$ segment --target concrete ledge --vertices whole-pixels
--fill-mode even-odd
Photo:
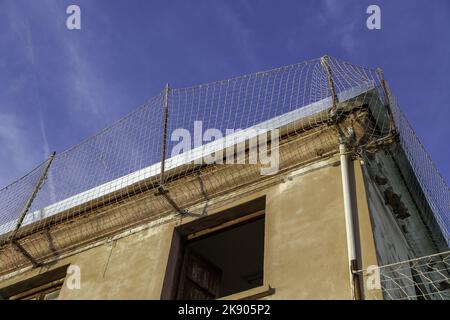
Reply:
[[[244,291],[240,292],[217,299],[218,300],[257,300],[274,294],[276,290],[273,288],[268,284],[264,285]]]

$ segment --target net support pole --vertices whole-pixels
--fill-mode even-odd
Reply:
[[[355,214],[353,204],[355,200],[353,194],[351,187],[349,169],[351,162],[350,155],[347,151],[347,147],[344,139],[340,139],[339,149],[340,151],[340,158],[342,182],[344,203],[346,233],[349,267],[350,281],[352,296],[354,300],[361,300],[359,278],[356,272],[358,270],[357,255],[354,220]]]
[[[333,80],[330,64],[330,59],[328,55],[325,55],[320,59],[322,67],[325,71],[327,75],[328,83],[329,88],[331,92],[332,104],[331,115],[333,116],[336,114],[338,102],[338,98],[335,91],[334,81]]]
[[[26,202],[23,208],[19,217],[15,228],[12,233],[10,237],[10,242],[13,247],[21,253],[35,266],[39,265],[33,258],[26,250],[25,248],[18,243],[16,237],[19,230],[34,200],[47,177],[49,169],[53,160],[55,156],[55,151],[49,157],[46,163],[44,170],[39,179],[32,192]]]
[[[380,81],[380,82],[383,92],[384,97],[385,105],[389,105],[390,103],[388,95],[388,92],[386,87],[386,83],[384,79],[384,77],[383,70],[380,68],[378,68],[375,70],[378,77]]]
[[[380,82],[383,91],[384,99],[385,103],[384,104],[386,111],[389,117],[390,123],[390,129],[391,133],[395,134],[395,127],[393,118],[391,110],[391,105],[386,82],[384,78],[384,74],[382,68],[378,68],[375,70]]]
[[[180,208],[170,196],[169,191],[164,187],[165,181],[165,166],[167,143],[168,116],[169,112],[169,99],[170,87],[168,82],[165,87],[164,106],[164,115],[163,132],[163,136],[161,156],[161,166],[159,184],[157,189],[159,190],[155,193],[156,197],[162,195],[173,208],[176,211],[181,215],[184,215],[190,213],[187,210]]]
[[[160,182],[160,186],[163,186],[164,182],[165,168],[166,150],[167,144],[167,136],[168,118],[168,114],[169,110],[168,106],[168,102],[170,90],[169,84],[167,82],[165,89],[164,110],[164,116],[163,137],[163,141],[162,148],[161,161]]]
[[[51,164],[54,158],[55,154],[55,152],[53,152],[49,157],[46,164],[43,172],[33,190],[30,196],[27,200],[22,210],[15,228],[12,234],[11,235],[11,241],[13,241],[14,240],[17,233],[22,224],[24,219],[30,208],[37,194],[40,189],[46,178]]]
[[[328,124],[335,124],[337,130],[340,137],[345,138],[345,134],[343,133],[341,128],[339,124],[338,114],[337,113],[338,105],[339,101],[336,92],[333,78],[330,63],[330,59],[328,55],[324,55],[321,59],[321,64],[327,75],[328,82],[328,86],[331,93],[332,103],[332,107],[329,114]]]
[[[328,55],[324,55],[321,59],[321,64],[327,75],[329,88],[331,93],[332,102],[332,106],[330,114],[331,119],[328,121],[333,122],[334,118],[336,121],[336,126],[339,137],[339,147],[341,167],[341,172],[343,192],[344,202],[344,208],[348,257],[349,274],[352,300],[360,300],[361,296],[359,282],[359,278],[356,272],[358,268],[355,232],[354,219],[355,214],[353,204],[355,200],[351,187],[349,168],[352,162],[347,146],[349,144],[349,140],[340,127],[337,119],[336,119],[338,103],[339,103],[336,93],[330,64],[330,59]]]

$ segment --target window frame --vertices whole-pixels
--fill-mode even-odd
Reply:
[[[0,298],[8,300],[17,300],[21,299],[26,300],[37,298],[36,300],[40,300],[44,299],[46,295],[61,289],[64,283],[69,265],[67,264],[42,273],[21,281],[17,282],[6,287],[0,288]]]
[[[161,294],[161,299],[166,300],[173,300],[177,298],[178,288],[186,243],[193,240],[199,240],[204,237],[209,237],[216,233],[224,232],[228,229],[239,227],[239,225],[244,224],[260,219],[265,219],[266,209],[266,195],[204,217],[199,218],[176,227],[174,229]],[[263,283],[265,283],[265,272],[263,271]],[[263,259],[263,269],[265,265],[264,261],[265,257]],[[264,226],[264,232],[266,235],[266,229]],[[264,242],[266,241],[266,237],[264,237]],[[217,298],[222,299],[223,297]]]

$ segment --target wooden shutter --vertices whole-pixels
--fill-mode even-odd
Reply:
[[[180,280],[177,298],[179,299],[200,300],[207,300],[219,298],[219,292],[221,277],[221,270],[189,248],[185,248],[182,268],[180,276]]]

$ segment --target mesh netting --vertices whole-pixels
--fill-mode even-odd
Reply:
[[[348,132],[341,132],[346,123],[353,127],[352,144],[356,153],[393,139],[395,128],[414,171],[447,241],[450,245],[449,190],[399,109],[388,88],[375,69],[361,67],[329,57],[325,57],[271,70],[187,88],[167,88],[133,112],[97,134],[48,160],[24,177],[0,191],[0,269],[28,264],[26,257],[18,258],[15,252],[20,249],[41,260],[69,249],[72,245],[92,241],[95,234],[107,235],[165,214],[205,214],[205,209],[211,199],[261,179],[261,169],[268,165],[262,161],[251,162],[252,138],[257,140],[263,136],[269,137],[270,155],[279,154],[277,173],[313,160],[323,159],[338,152],[338,136]],[[241,159],[228,160],[226,150],[232,150],[228,155],[239,154],[238,143],[242,146]],[[206,155],[223,160],[206,163],[201,161]],[[207,203],[197,209],[190,208],[200,203]],[[35,241],[37,237],[44,237],[49,241]],[[186,145],[180,149],[181,139]],[[26,205],[31,199],[31,207]]]
[[[363,280],[364,291],[365,299],[404,300],[450,300],[450,252],[444,252],[438,254],[426,256],[396,263],[379,267],[375,266],[371,268],[357,272],[357,273]]]
[[[394,96],[389,92],[389,97],[395,125],[399,133],[400,143],[404,152],[415,175],[416,180],[408,185],[414,189],[416,194],[420,192],[424,194],[428,204],[431,208],[449,247],[450,245],[450,190],[444,179],[437,169],[406,118],[402,112]]]

